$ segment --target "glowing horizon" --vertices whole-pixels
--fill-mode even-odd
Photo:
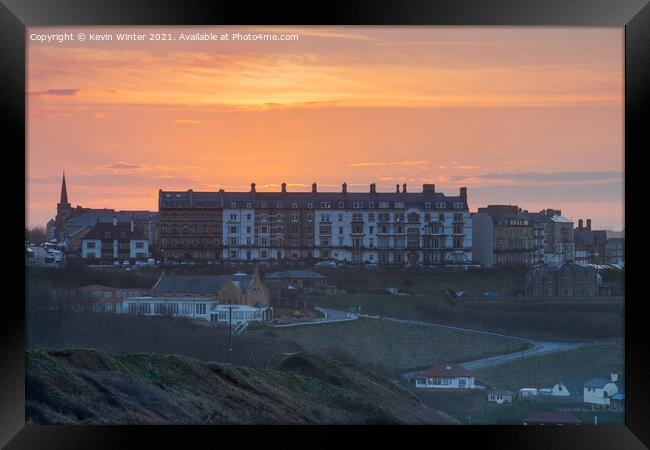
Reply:
[[[172,42],[76,41],[54,45],[28,40],[27,93],[27,226],[42,226],[55,214],[62,170],[66,171],[70,203],[87,207],[157,210],[157,190],[248,190],[254,181],[259,191],[276,191],[284,181],[290,191],[308,191],[315,180],[321,190],[338,191],[345,181],[350,191],[366,191],[373,181],[379,191],[393,191],[396,183],[407,183],[411,192],[419,191],[423,183],[435,183],[437,191],[456,196],[459,186],[468,186],[471,211],[488,204],[517,204],[524,209],[558,208],[569,218],[591,218],[595,227],[623,229],[623,28],[433,27],[89,27],[49,28],[30,28],[27,33],[145,31],[257,31],[299,34],[296,42]]]

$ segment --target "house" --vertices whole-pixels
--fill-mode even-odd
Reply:
[[[296,291],[308,294],[325,294],[327,287],[327,281],[326,277],[316,272],[309,270],[290,270],[286,271],[267,273],[263,279],[271,291],[271,295],[278,296],[286,295],[286,291],[291,288]]]
[[[436,364],[426,370],[416,373],[414,377],[416,388],[429,388],[460,389],[475,389],[474,376],[466,369],[458,364]]]
[[[567,396],[583,397],[583,385],[581,381],[576,379],[567,379],[561,381],[555,385],[552,389],[552,395],[554,396],[569,397]]]
[[[515,394],[511,391],[507,390],[493,390],[488,393],[488,402],[498,403],[496,404],[512,403],[515,398]]]
[[[127,223],[118,223],[116,215],[111,223],[105,223],[97,222],[90,231],[88,231],[82,239],[81,254],[82,258],[91,259],[117,260],[119,261],[135,259],[144,259],[150,257],[149,246],[149,241],[140,230],[135,227],[134,221]]]
[[[559,265],[551,265],[536,267],[532,269],[526,274],[525,281],[525,295],[531,297],[594,297],[598,295],[598,287],[599,279],[597,271],[594,267],[581,265],[572,263],[566,263]]]
[[[523,422],[523,425],[578,425],[582,422],[574,416],[573,413],[560,411],[536,411],[528,416]]]
[[[618,380],[617,374],[611,374],[610,379],[599,378],[595,378],[587,381],[584,385],[583,393],[584,397],[584,403],[592,405],[592,409],[609,409],[612,396],[618,393],[618,387],[616,383]]]

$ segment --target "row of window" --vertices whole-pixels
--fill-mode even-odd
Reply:
[[[405,202],[401,201],[389,202],[382,201],[376,202],[373,201],[367,202],[354,201],[352,204],[353,209],[374,209],[376,204],[379,209],[389,209],[392,202],[394,209],[401,209],[405,208]],[[319,204],[321,209],[331,209],[335,205],[342,210],[346,207],[344,201],[335,202],[321,201]],[[433,207],[436,209],[447,209],[447,202],[424,202],[424,208],[429,209]],[[463,209],[465,205],[462,201],[452,203],[453,209]],[[230,202],[230,208],[233,209],[243,208],[244,203]],[[259,209],[268,209],[270,203],[261,201]],[[274,204],[276,209],[282,209],[284,205],[283,201],[278,201]],[[291,209],[298,209],[300,205],[296,202],[291,202]],[[246,202],[245,209],[253,209],[252,202]],[[307,209],[314,209],[314,202],[307,202]]]

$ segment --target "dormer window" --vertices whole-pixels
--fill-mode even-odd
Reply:
[[[231,208],[236,209],[237,207],[237,206],[236,202],[231,202]]]
[[[444,202],[436,202],[436,208],[439,209],[445,209],[446,207],[446,203]]]
[[[345,203],[342,201],[338,203],[338,207],[342,209],[343,208],[345,207]]]

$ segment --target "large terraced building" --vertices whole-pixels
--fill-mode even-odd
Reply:
[[[395,192],[377,192],[375,184],[370,184],[368,192],[348,192],[345,182],[340,192],[319,192],[314,182],[311,192],[288,192],[283,182],[280,192],[257,192],[253,183],[249,192],[229,192],[159,191],[160,245],[162,256],[169,259],[228,261],[333,260],[359,264],[431,265],[446,264],[466,264],[472,262],[472,224],[467,201],[467,188],[461,188],[458,196],[449,196],[436,192],[434,184],[424,184],[421,192],[408,192],[406,184],[396,186]]]

